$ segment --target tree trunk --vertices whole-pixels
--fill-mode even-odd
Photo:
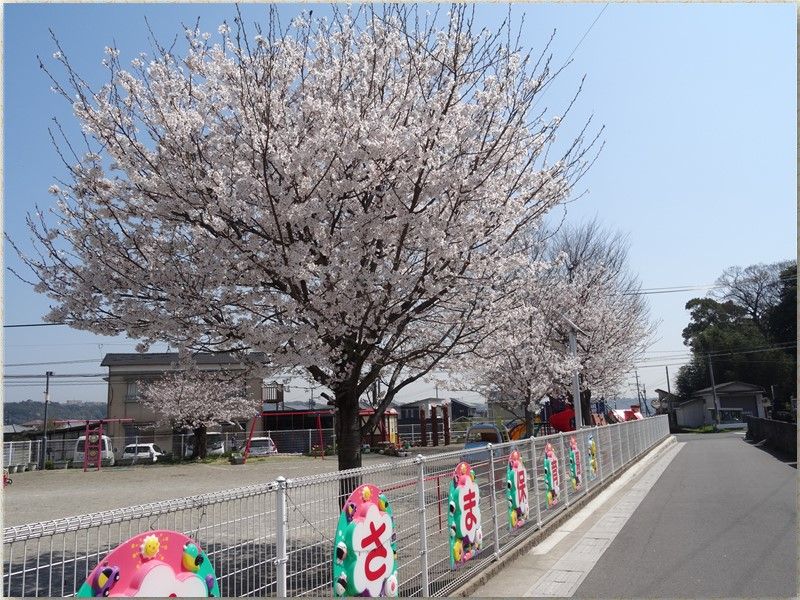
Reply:
[[[207,438],[206,434],[207,430],[206,425],[193,429],[194,437],[194,445],[192,458],[196,458],[205,459],[207,456]]]
[[[580,396],[583,425],[592,425],[591,414],[591,390],[588,389],[581,391]]]
[[[530,402],[527,402],[524,407],[525,436],[526,438],[530,438],[533,434],[533,416],[530,410]]]
[[[337,408],[335,424],[337,439],[337,447],[338,467],[340,471],[348,469],[362,467],[361,446],[361,433],[358,398],[353,391],[349,390],[335,391],[335,400]],[[340,479],[340,495],[339,503],[342,508],[349,494],[360,485],[360,476]]]

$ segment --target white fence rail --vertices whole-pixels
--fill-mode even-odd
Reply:
[[[39,464],[40,457],[39,450],[41,445],[41,441],[27,441],[3,442],[3,468],[12,470],[34,468]]]
[[[392,504],[397,538],[399,596],[448,596],[485,564],[494,561],[621,469],[669,435],[667,416],[500,444],[488,448],[443,453],[322,475],[288,479],[226,491],[4,529],[3,592],[9,597],[72,596],[94,566],[112,549],[134,535],[150,529],[178,530],[196,539],[209,556],[217,574],[222,596],[333,596],[332,571],[333,539],[339,517],[342,481],[348,480],[348,489],[367,482],[379,486]],[[480,492],[480,510],[483,517],[483,547],[477,556],[454,570],[450,568],[449,533],[447,523],[449,486],[454,468],[463,458],[473,465]],[[511,531],[506,525],[506,463],[512,448],[520,451],[528,473],[530,505],[529,518],[525,525]],[[558,458],[561,494],[556,505],[548,505],[543,467],[545,447],[550,442]],[[569,485],[569,446],[573,438],[583,456],[583,477],[578,490]],[[591,478],[589,443],[596,445],[596,470]]]

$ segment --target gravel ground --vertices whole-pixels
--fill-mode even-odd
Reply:
[[[79,469],[65,469],[12,474],[13,484],[3,489],[3,526],[18,525],[130,506],[156,501],[200,494],[272,481],[280,475],[291,478],[337,471],[337,457],[314,458],[302,456],[275,456],[248,460],[246,465],[231,465],[225,462],[170,465],[120,466],[85,472]],[[363,466],[401,460],[397,458],[374,454],[364,454]]]

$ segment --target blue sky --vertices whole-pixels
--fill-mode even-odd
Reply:
[[[712,284],[724,268],[796,257],[796,18],[793,4],[609,4],[513,4],[512,18],[527,13],[522,44],[540,50],[554,28],[558,31],[553,47],[556,62],[565,60],[574,50],[573,61],[547,92],[544,102],[554,110],[565,106],[585,73],[586,84],[563,134],[568,137],[590,115],[605,128],[605,150],[580,186],[588,192],[567,207],[567,219],[577,221],[597,216],[605,226],[629,233],[631,265],[646,288]],[[65,172],[48,138],[47,127],[55,115],[74,133],[69,106],[49,90],[50,83],[38,67],[37,53],[52,65],[53,44],[47,30],[52,27],[77,69],[91,81],[102,82],[103,47],[116,44],[125,59],[148,49],[146,16],[160,41],[169,40],[199,16],[201,28],[212,33],[223,20],[233,21],[233,6],[164,4],[37,5],[9,4],[4,7],[4,230],[26,247],[25,212],[52,203],[46,188]],[[134,342],[120,338],[105,338],[60,327],[4,329],[5,364],[32,363],[36,366],[7,367],[6,373],[100,373],[99,360],[105,352],[133,351]],[[684,350],[680,333],[687,322],[686,301],[705,292],[701,291],[649,296],[653,317],[661,321],[649,364],[669,364],[673,378],[680,360],[654,360]],[[6,272],[4,276],[4,323],[39,323],[49,303]],[[51,399],[105,401],[105,389],[99,379],[92,385],[57,384],[52,389]],[[5,385],[5,400],[42,399],[43,386],[24,387]],[[506,15],[506,5],[479,5],[478,21],[491,27]],[[644,367],[638,372],[649,390],[666,386],[664,367]],[[327,5],[280,5],[280,13],[288,19],[304,8],[326,13]],[[245,21],[264,20],[265,5],[242,6]],[[432,395],[432,386],[412,388],[408,400]],[[5,266],[19,266],[18,258],[5,243]],[[46,366],[43,362],[88,361]],[[308,394],[299,390],[291,395],[301,399]]]

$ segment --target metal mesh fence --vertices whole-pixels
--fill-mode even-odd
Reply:
[[[209,494],[4,529],[3,593],[9,597],[72,596],[97,563],[111,550],[136,534],[153,529],[177,530],[195,539],[209,556],[218,578],[222,596],[325,596],[333,595],[332,568],[334,535],[346,494],[364,482],[380,487],[392,506],[397,546],[399,596],[446,596],[470,579],[482,567],[522,541],[669,434],[667,416],[505,443],[487,447],[398,460],[352,470],[277,481]],[[480,546],[473,558],[451,567],[451,533],[448,525],[450,485],[457,465],[463,460],[472,466],[479,495],[477,506],[481,516]],[[509,455],[517,450],[527,473],[528,513],[522,526],[511,526],[508,473]]]

